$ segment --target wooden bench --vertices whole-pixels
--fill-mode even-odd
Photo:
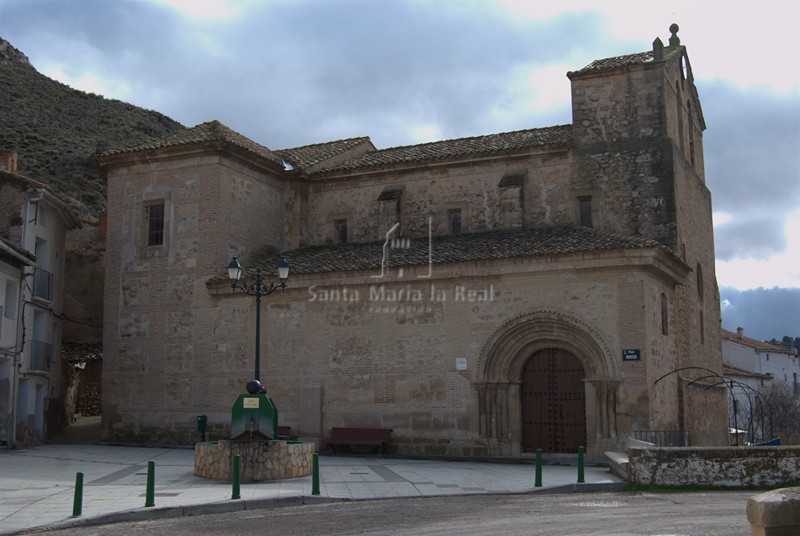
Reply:
[[[370,428],[359,428],[333,427],[326,446],[327,452],[336,452],[336,446],[368,446],[375,447],[382,453],[386,453],[392,429]]]

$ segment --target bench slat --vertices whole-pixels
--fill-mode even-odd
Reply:
[[[354,445],[377,446],[384,447],[390,440],[390,435],[393,429],[366,428],[355,428],[333,427],[331,431],[330,437],[328,441],[328,446],[333,447],[333,445]]]

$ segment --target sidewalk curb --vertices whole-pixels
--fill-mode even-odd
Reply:
[[[609,482],[605,483],[575,483],[565,485],[537,488],[530,493],[537,494],[545,493],[549,494],[572,493],[612,492],[624,491],[627,485],[627,482]]]
[[[0,536],[10,536],[52,531],[61,529],[78,528],[126,522],[134,522],[165,519],[234,512],[238,511],[270,509],[311,504],[342,502],[347,502],[353,499],[310,496],[288,496],[275,498],[259,498],[244,500],[240,499],[180,506],[156,507],[146,507],[103,514],[87,517],[80,517],[45,525],[7,532],[0,532]]]
[[[126,522],[136,522],[252,510],[259,510],[315,504],[389,500],[394,499],[419,499],[437,496],[455,497],[453,495],[429,495],[363,498],[359,499],[301,495],[295,496],[230,500],[181,506],[157,507],[145,507],[87,517],[75,518],[51,524],[8,532],[0,532],[0,536],[10,536],[52,531],[61,529],[78,528]],[[474,495],[519,495],[582,493],[609,491],[623,491],[626,483],[619,483],[586,483],[536,488],[526,492],[511,492],[476,494]]]

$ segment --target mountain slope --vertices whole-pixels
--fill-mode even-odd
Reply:
[[[139,144],[153,138],[160,138],[183,128],[181,124],[158,112],[147,110],[119,101],[80,91],[42,75],[31,65],[24,54],[0,37],[0,149],[12,149],[18,152],[18,173],[46,183],[72,206],[81,219],[92,221],[105,210],[105,190],[99,175],[90,157],[97,152]]]

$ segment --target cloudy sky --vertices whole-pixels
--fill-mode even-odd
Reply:
[[[760,338],[800,336],[800,75],[793,54],[800,5],[780,0],[761,0],[757,11],[719,7],[722,3],[699,0],[646,3],[582,0],[197,0],[0,0],[0,35],[26,54],[39,72],[77,88],[159,111],[188,126],[214,119],[274,150],[367,134],[378,148],[451,138],[571,123],[570,94],[566,71],[579,69],[595,59],[648,50],[656,36],[668,42],[670,23],[678,22],[682,44],[686,44],[705,115],[706,181],[713,195],[718,279],[723,300],[723,327],[733,330],[743,324],[747,334]]]

